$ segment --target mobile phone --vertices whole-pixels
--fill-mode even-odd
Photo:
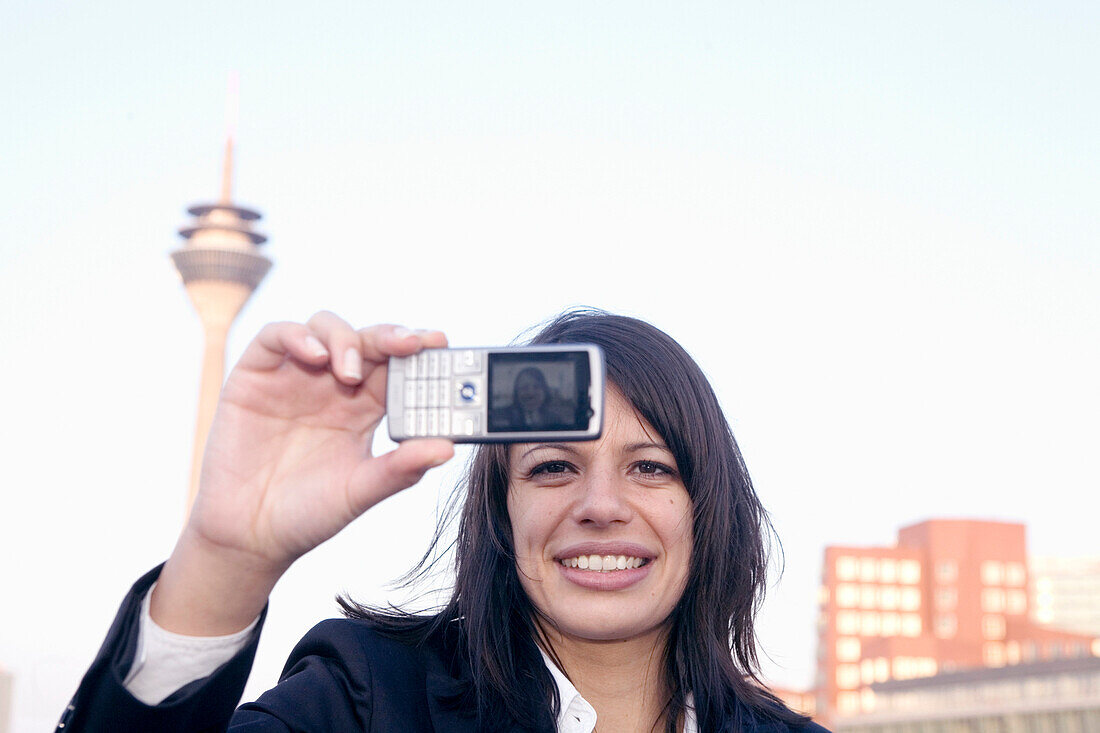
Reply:
[[[562,344],[525,347],[429,349],[408,357],[390,357],[387,380],[387,418],[390,438],[396,441],[417,437],[441,437],[464,443],[590,440],[600,437],[603,422],[605,373],[603,352],[598,346],[585,344]]]

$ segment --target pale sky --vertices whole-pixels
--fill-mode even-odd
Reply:
[[[331,309],[359,326],[381,321],[444,329],[456,345],[499,344],[572,304],[588,304],[646,318],[682,341],[713,381],[786,550],[786,575],[775,583],[759,620],[768,680],[796,687],[812,683],[816,587],[825,544],[889,544],[900,526],[938,516],[1026,521],[1033,554],[1096,554],[1100,387],[1100,184],[1100,10],[1095,3],[514,3],[198,3],[166,6],[144,3],[8,3],[0,11],[0,166],[0,293],[6,358],[0,370],[4,486],[0,517],[0,664],[15,674],[14,733],[49,729],[79,682],[130,583],[168,555],[183,520],[200,362],[200,327],[169,260],[187,206],[218,195],[227,75],[241,74],[236,200],[260,209],[274,267],[233,329],[231,361],[263,323]],[[294,566],[277,589],[246,698],[272,685],[291,646],[315,621],[336,614],[336,592],[378,603],[426,545],[438,496],[456,483],[458,461],[375,510]]]

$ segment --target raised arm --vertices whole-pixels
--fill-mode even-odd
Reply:
[[[407,355],[425,348],[446,346],[445,336],[437,331],[414,331],[386,324],[357,331],[332,313],[318,312],[306,324],[280,323],[267,325],[247,348],[225,383],[208,439],[197,498],[187,524],[153,591],[150,613],[159,626],[173,632],[197,636],[225,635],[247,627],[261,611],[275,583],[296,559],[331,537],[374,504],[417,482],[426,471],[453,457],[453,445],[442,439],[409,440],[385,455],[373,456],[370,451],[373,434],[385,413],[386,364],[390,355]]]

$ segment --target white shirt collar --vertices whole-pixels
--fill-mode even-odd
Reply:
[[[580,694],[575,687],[547,654],[540,648],[543,660],[557,687],[561,706],[557,721],[557,733],[593,733],[596,723],[596,711]],[[698,733],[691,694],[688,694],[683,733]]]

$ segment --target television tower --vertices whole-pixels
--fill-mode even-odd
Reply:
[[[233,154],[237,103],[237,78],[233,74],[230,78],[227,117],[227,134],[221,184],[221,195],[217,203],[194,204],[187,210],[195,219],[178,231],[185,241],[181,247],[170,255],[203,325],[205,343],[187,508],[188,514],[197,492],[203,455],[210,427],[224,379],[226,340],[232,322],[271,266],[271,260],[259,253],[259,246],[268,238],[252,229],[252,223],[262,218],[260,212],[233,205],[232,199]]]

